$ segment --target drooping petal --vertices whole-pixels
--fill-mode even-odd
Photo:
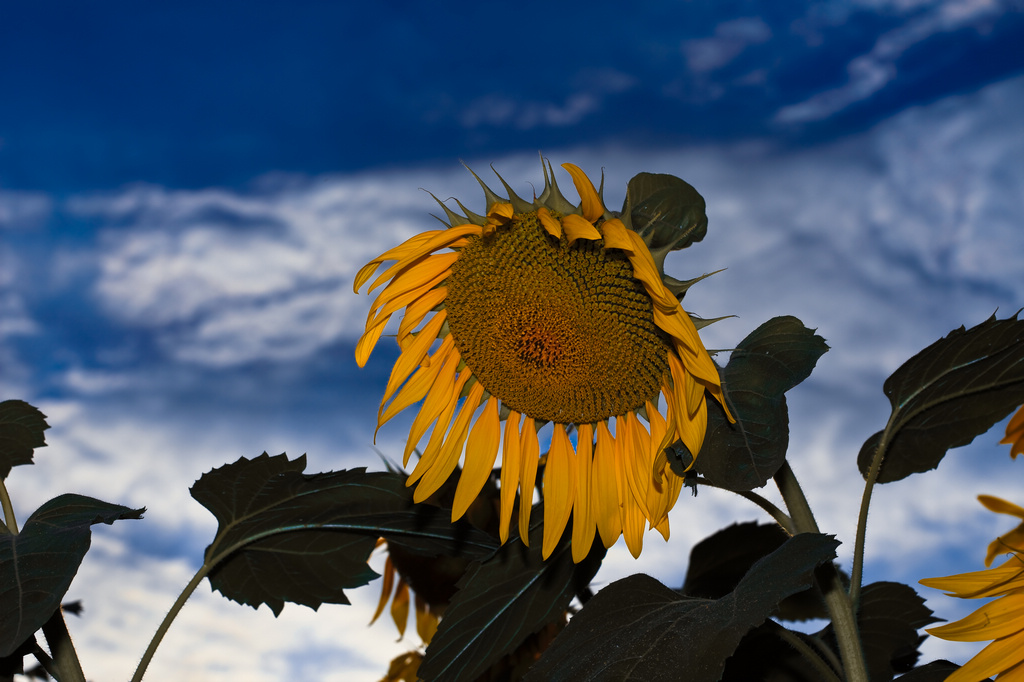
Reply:
[[[447,230],[432,230],[415,235],[401,244],[385,252],[361,268],[354,279],[353,289],[356,294],[382,263],[393,260],[401,260],[411,255],[420,256],[428,254],[431,250],[424,249],[423,245],[429,242],[433,238]]]
[[[984,605],[966,617],[958,621],[929,629],[929,633],[946,640],[961,641],[981,641],[1002,638],[1024,630],[1024,594],[1010,594]],[[1020,660],[1024,660],[1023,652]]]
[[[462,388],[471,377],[471,373],[467,367],[455,378],[454,386],[443,409],[434,426],[431,435],[419,461],[407,480],[406,487],[411,486],[424,476],[433,468],[440,457],[447,441],[446,435],[451,424]],[[414,500],[417,501],[414,493]]]
[[[681,309],[678,301],[672,293],[665,287],[652,256],[642,239],[637,233],[627,229],[626,234],[633,244],[633,249],[628,256],[633,269],[633,276],[641,281],[657,307],[666,312],[674,312]]]
[[[443,302],[447,294],[447,287],[440,286],[426,292],[413,302],[407,306],[406,311],[396,335],[399,344],[421,323],[425,316]]]
[[[592,546],[596,529],[592,503],[593,485],[593,456],[594,430],[592,424],[579,424],[577,432],[576,460],[577,464],[577,489],[572,516],[572,532],[571,545],[574,562],[578,563],[586,557]]]
[[[417,334],[414,341],[401,353],[394,365],[384,392],[382,403],[387,402],[396,391],[422,362],[437,337],[446,318],[446,310],[440,310],[434,316]]]
[[[627,236],[629,231],[619,218],[612,218],[601,223],[600,228],[603,234],[604,245],[603,249],[620,249],[630,253],[633,251],[634,247],[632,240]]]
[[[511,411],[505,424],[502,463],[501,471],[500,508],[499,537],[502,544],[508,540],[512,514],[518,486],[521,467],[520,458],[520,441],[519,424],[522,416],[515,411]]]
[[[414,492],[413,500],[418,503],[425,500],[444,484],[454,471],[461,457],[463,448],[468,435],[470,421],[479,407],[484,389],[481,383],[475,382],[470,390],[458,414],[434,464],[425,474]],[[493,454],[496,456],[496,448]]]
[[[1009,669],[1022,661],[1024,646],[1024,630],[1009,636],[992,642],[960,668],[952,673],[946,678],[946,682],[974,682],[991,677]]]
[[[579,239],[595,241],[602,238],[601,233],[595,228],[593,224],[582,217],[575,214],[567,214],[563,218],[561,223],[570,245]]]
[[[399,579],[397,588],[393,598],[390,611],[393,620],[400,633],[400,637],[404,636],[408,618],[410,601],[408,585],[404,579]]]
[[[456,379],[456,372],[460,359],[457,351],[453,349],[449,354],[431,387],[419,411],[414,419],[403,455],[403,466],[408,466],[409,459],[411,454],[432,422],[440,417],[446,408],[458,395],[454,390]]]
[[[473,426],[467,441],[464,465],[456,491],[452,512],[452,522],[456,521],[462,516],[479,494],[492,470],[496,460],[501,434],[498,410],[498,399],[492,395],[487,401],[481,414]]]
[[[563,534],[572,510],[576,495],[577,475],[576,457],[564,428],[560,424],[555,424],[543,479],[544,514],[542,558],[547,559]]]
[[[482,235],[482,227],[468,224],[450,228],[434,235],[421,246],[418,252],[404,256],[380,275],[371,285],[369,290],[371,292],[386,281],[396,278],[401,273],[422,258],[422,253],[429,253],[445,247],[460,238],[469,235]]]
[[[547,208],[542,207],[538,209],[537,214],[542,226],[548,234],[556,238],[560,238],[562,234],[562,223],[552,216]]]
[[[1017,455],[1024,453],[1024,405],[1018,411],[1011,419],[1006,428],[1005,437],[999,442],[1002,444],[1011,444],[1011,458],[1016,459]]]
[[[521,456],[519,529],[520,537],[525,546],[529,546],[529,521],[532,508],[535,483],[539,457],[539,444],[534,419],[527,415],[521,428],[521,437],[520,450]]]
[[[618,478],[614,440],[605,421],[597,423],[593,470],[592,508],[599,534],[605,547],[610,548],[618,539],[622,532]]]
[[[614,441],[614,446],[621,515],[622,531],[627,547],[634,558],[638,558],[642,550],[644,532],[646,519],[629,487],[628,480],[631,466],[628,460],[631,454],[628,450],[631,439],[628,433],[623,435],[621,426],[625,421],[617,418],[616,423],[617,432]]]
[[[423,363],[402,387],[385,409],[383,402],[378,412],[377,431],[385,423],[406,408],[424,398],[436,380],[448,356],[454,349],[454,339],[449,335],[443,340],[441,345],[434,354]]]
[[[417,631],[423,643],[429,645],[438,627],[438,616],[431,611],[427,602],[418,595],[416,595],[414,600],[416,615],[416,621]]]
[[[565,163],[561,166],[570,174],[581,200],[581,212],[584,218],[592,223],[604,214],[605,209],[598,193],[591,181],[580,168],[570,163]]]
[[[378,605],[373,617],[370,622],[372,626],[382,613],[391,595],[394,583],[396,572],[389,554],[386,560],[382,576],[382,585],[381,596],[379,600]]]

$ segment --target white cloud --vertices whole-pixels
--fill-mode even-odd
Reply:
[[[880,36],[870,51],[851,60],[847,66],[848,78],[845,85],[816,94],[804,101],[781,108],[776,114],[775,121],[782,124],[792,124],[825,119],[855,103],[869,98],[896,77],[896,62],[906,51],[934,35],[969,28],[986,31],[996,17],[1008,10],[1004,4],[993,0],[945,0],[941,2],[919,2],[915,0],[904,0],[896,2],[861,2],[875,11],[889,9],[913,14],[907,23]]]
[[[757,17],[741,17],[717,25],[713,37],[683,41],[682,49],[691,72],[702,74],[715,70],[729,63],[743,52],[748,46],[763,43],[769,40],[772,35],[770,27]]]

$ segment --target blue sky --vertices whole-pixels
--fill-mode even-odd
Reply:
[[[90,677],[126,678],[173,596],[193,572],[215,526],[186,490],[203,471],[264,450],[309,455],[311,471],[379,463],[370,445],[375,406],[395,352],[382,346],[364,370],[351,356],[370,299],[350,293],[354,270],[379,252],[432,224],[436,205],[420,188],[479,207],[483,198],[460,158],[483,174],[491,162],[521,194],[541,182],[537,152],[605,176],[609,204],[621,202],[627,179],[641,171],[674,173],[694,184],[707,200],[710,225],[706,241],[669,259],[669,274],[688,277],[727,267],[687,295],[698,314],[738,316],[705,330],[707,345],[726,349],[773,315],[796,314],[833,346],[810,380],[792,393],[792,461],[826,530],[851,543],[860,485],[853,460],[860,445],[888,416],[881,381],[910,355],[954,328],[1013,313],[1023,305],[1024,125],[1024,5],[982,0],[867,0],[817,3],[723,2],[559,4],[291,3],[32,3],[0,9],[0,395],[31,400],[51,416],[50,447],[9,479],[21,517],[65,489],[150,508],[145,521],[100,529],[71,595],[86,602],[86,618],[71,625]],[[376,679],[387,660],[415,642],[395,644],[388,624],[365,628],[376,587],[357,592],[354,607],[287,608],[279,621],[203,593],[186,609],[146,679],[215,679],[225,663],[242,679],[283,679],[315,653],[321,669],[302,668],[308,679]],[[1024,475],[991,433],[950,457],[940,470],[879,489],[868,537],[868,579],[906,580],[977,568],[989,539],[1011,525],[982,511],[974,496],[985,492],[1024,501]],[[670,544],[651,536],[638,563],[619,547],[597,579],[606,581],[641,570],[680,583],[691,543],[731,521],[759,518],[747,503],[708,491],[677,504]],[[384,453],[400,452],[408,419],[382,429],[377,445]],[[948,619],[966,613],[964,606],[930,593],[930,606]],[[978,649],[927,642],[927,653],[963,659]]]

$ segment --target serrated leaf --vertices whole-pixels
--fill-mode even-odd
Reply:
[[[720,678],[726,661],[747,632],[764,622],[782,599],[812,585],[814,567],[833,558],[838,542],[833,537],[817,534],[800,534],[789,539],[778,550],[758,561],[730,594],[715,600],[684,597],[646,575],[635,575],[607,585],[577,614],[525,678],[529,682],[552,680],[583,682],[602,680],[633,681],[675,681],[683,674],[688,682],[714,682]]]
[[[596,541],[590,554],[578,565],[573,563],[568,531],[546,562],[541,557],[543,527],[538,523],[531,528],[529,549],[517,538],[505,544],[496,555],[484,562],[470,567],[458,584],[459,589],[449,605],[431,642],[418,674],[425,680],[474,680],[504,656],[515,650],[527,637],[563,615],[577,590],[588,585],[600,566],[606,550]],[[535,509],[532,516],[539,519],[543,515]]]
[[[693,546],[684,583],[680,591],[685,596],[709,599],[716,599],[731,593],[756,561],[779,548],[789,536],[776,524],[760,524],[756,522],[746,522],[731,525],[706,538]]]
[[[918,646],[924,637],[918,633],[920,628],[938,621],[915,590],[904,584],[893,582],[875,582],[864,587],[860,597],[857,619],[870,680],[891,680],[896,673],[905,673],[915,665],[919,656]],[[831,624],[819,635],[838,652]]]
[[[866,478],[879,445],[886,449],[877,482],[886,483],[936,468],[949,449],[966,445],[1004,418],[1024,401],[1024,321],[1015,317],[1000,321],[993,317],[969,330],[961,327],[923,350],[901,366],[884,382],[884,392],[889,398],[892,410],[887,431],[878,431],[866,441],[858,455],[858,467]]]
[[[206,551],[206,562],[214,566],[208,574],[212,587],[228,598],[256,608],[265,602],[277,616],[287,601],[317,608],[323,603],[349,603],[343,589],[364,585],[378,575],[365,563],[380,536],[390,544],[428,555],[445,553],[477,559],[493,554],[498,541],[465,523],[450,524],[451,510],[424,504],[416,505],[402,475],[389,472],[367,472],[363,468],[305,475],[305,456],[290,461],[284,454],[270,458],[266,453],[252,460],[244,458],[204,474],[191,488],[192,496],[215,515],[219,524],[217,535]]]
[[[48,501],[31,515],[18,535],[0,534],[0,602],[3,606],[0,615],[0,658],[8,656],[44,624],[60,605],[90,545],[92,525],[99,523],[111,524],[118,519],[140,519],[145,509],[132,509],[79,495],[65,494]]]
[[[629,182],[622,214],[629,214],[632,227],[645,241],[652,252],[678,250],[702,240],[706,234],[708,224],[703,197],[688,183],[677,177],[666,174],[645,173],[636,174]]]
[[[46,446],[44,431],[49,428],[44,415],[36,408],[26,402],[19,400],[7,400],[0,403],[0,479],[6,479],[13,466],[31,464],[34,449]]]
[[[731,424],[716,401],[709,401],[707,430],[703,446],[694,466],[695,470],[715,486],[734,491],[747,491],[764,485],[774,474],[785,459],[788,446],[788,412],[784,394],[809,376],[817,361],[828,349],[824,339],[808,329],[795,317],[785,316],[771,319],[749,334],[734,350],[726,367],[720,370],[728,404],[737,421]]]

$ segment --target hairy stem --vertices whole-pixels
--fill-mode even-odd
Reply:
[[[157,648],[166,634],[171,624],[188,599],[217,562],[206,562],[197,572],[178,596],[153,636],[130,682],[140,682],[144,675],[154,655]]]
[[[868,682],[867,670],[852,603],[842,584],[838,570],[832,562],[826,562],[815,571],[815,577],[821,591],[835,631],[845,672],[845,679],[849,682]],[[787,462],[786,461],[775,475],[776,483],[793,519],[797,532],[820,533],[806,498]]]
[[[43,626],[42,630],[52,656],[53,676],[60,682],[86,682],[85,676],[72,643],[60,608],[59,607]]]
[[[889,443],[891,430],[894,424],[894,414],[889,420],[881,437],[872,459],[871,466],[868,472],[862,497],[855,538],[853,562],[851,571],[850,594],[851,602],[856,605],[859,601],[863,572],[863,568],[866,538],[866,529],[869,507],[874,485],[877,481],[887,448]]]

